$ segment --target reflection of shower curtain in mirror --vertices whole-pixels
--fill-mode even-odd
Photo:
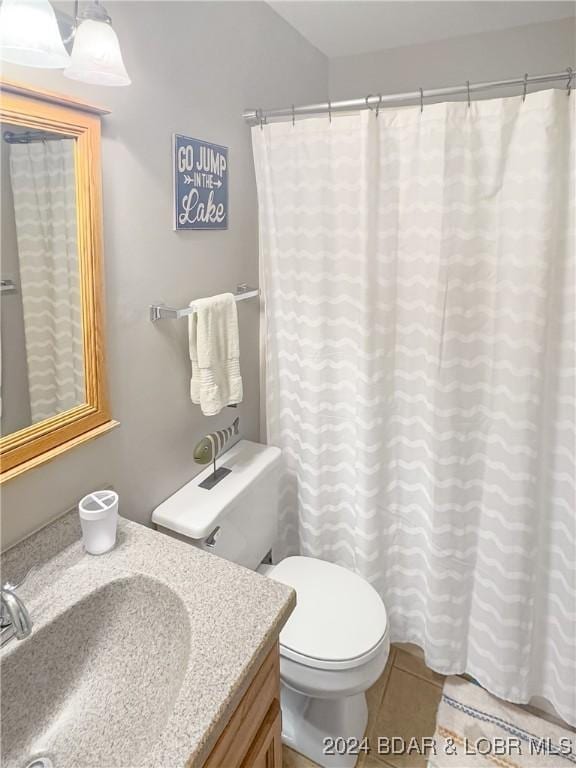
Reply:
[[[283,448],[287,471],[280,516],[281,555],[296,551],[341,563],[369,579],[382,595],[389,615],[392,641],[413,641],[425,650],[428,665],[442,673],[469,673],[495,694],[518,703],[543,695],[570,723],[576,723],[576,625],[574,411],[575,262],[574,257],[574,95],[558,90],[505,99],[418,107],[318,118],[255,127],[253,135],[260,213],[262,287],[266,304],[266,412],[268,441]]]
[[[66,139],[10,145],[10,170],[14,201],[20,269],[32,422],[37,422],[85,402],[81,311],[76,228],[76,202],[73,140]]]

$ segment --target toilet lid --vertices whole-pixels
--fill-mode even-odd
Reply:
[[[310,557],[295,556],[284,559],[268,573],[269,577],[295,588],[297,595],[297,605],[280,634],[280,648],[299,656],[326,662],[342,663],[346,666],[354,666],[351,662],[356,659],[359,663],[377,651],[387,631],[387,617],[384,604],[375,589],[361,577],[338,565]]]

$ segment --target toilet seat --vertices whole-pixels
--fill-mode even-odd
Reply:
[[[387,655],[389,649],[388,634],[386,633],[376,645],[363,655],[349,659],[341,660],[334,660],[307,656],[296,651],[282,644],[280,639],[280,655],[308,667],[319,669],[336,671],[356,668],[367,663],[380,654],[385,647]]]
[[[309,557],[296,556],[287,558],[269,570],[267,576],[293,587],[297,593],[297,605],[280,634],[280,655],[305,666],[318,669],[335,670],[352,669],[365,664],[381,653],[384,646],[388,646],[388,623],[385,607],[379,595],[371,585],[359,576],[338,565]]]

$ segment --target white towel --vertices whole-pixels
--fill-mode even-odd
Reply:
[[[227,293],[212,297],[193,301],[189,306],[194,306],[196,310],[189,318],[189,347],[192,366],[192,374],[190,392],[192,402],[200,405],[204,415],[216,415],[227,405],[236,404],[242,402],[243,390],[239,362],[239,335],[236,303],[233,294]]]

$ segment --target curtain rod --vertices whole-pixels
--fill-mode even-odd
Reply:
[[[10,131],[4,131],[3,136],[4,141],[10,144],[26,144],[34,142],[43,142],[53,140],[58,140],[72,138],[72,136],[52,132],[36,131],[28,131],[21,133],[17,133]]]
[[[460,95],[468,96],[473,93],[498,87],[523,86],[524,90],[530,85],[560,81],[567,81],[567,89],[571,89],[574,83],[575,72],[569,66],[565,71],[548,74],[528,76],[504,80],[469,83],[458,86],[430,89],[384,95],[369,95],[363,98],[266,110],[260,109],[248,109],[243,112],[243,118],[248,124],[253,125],[265,122],[269,119],[282,118],[290,118],[294,120],[297,116],[338,112],[380,108],[401,102],[414,101],[419,102],[423,107],[425,98],[433,98]]]

